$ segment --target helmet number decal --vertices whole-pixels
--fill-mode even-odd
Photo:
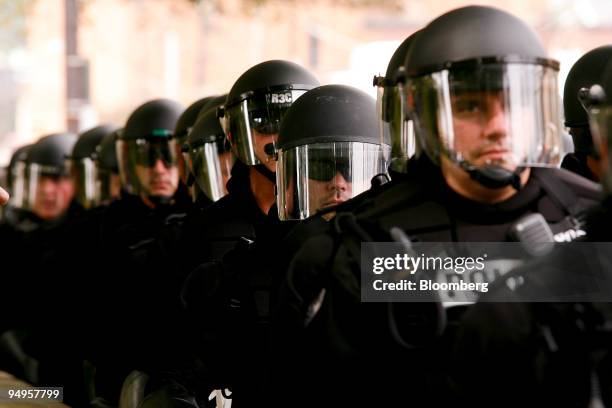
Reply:
[[[268,97],[268,103],[275,104],[285,104],[292,103],[293,101],[292,93],[290,92],[285,92],[283,93],[275,93],[267,95]]]

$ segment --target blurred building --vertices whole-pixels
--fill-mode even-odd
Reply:
[[[372,93],[372,76],[385,71],[388,60],[401,40],[443,12],[473,2],[460,0],[313,0],[20,0],[0,0],[0,9],[19,1],[27,6],[19,16],[23,21],[23,39],[0,54],[0,86],[2,90],[0,121],[0,166],[6,163],[13,149],[46,133],[65,130],[69,116],[83,129],[101,122],[111,122],[121,125],[136,106],[151,98],[166,97],[188,104],[203,96],[227,92],[237,77],[252,65],[268,59],[289,59],[302,65],[316,73],[323,83],[347,83]],[[612,3],[608,0],[532,0],[482,1],[478,4],[488,4],[507,10],[522,18],[539,31],[552,56],[562,61],[562,80],[573,62],[588,50],[609,42],[612,37]],[[76,5],[74,50],[75,54],[66,59],[66,5],[71,1]],[[70,105],[67,100],[66,66],[71,67],[74,82]]]

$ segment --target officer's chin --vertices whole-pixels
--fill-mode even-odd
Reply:
[[[63,212],[59,209],[53,208],[44,208],[33,212],[39,218],[44,221],[50,221],[55,219],[59,217],[62,213]]]
[[[492,152],[485,154],[479,155],[476,159],[472,160],[468,160],[470,164],[477,168],[492,167],[497,167],[502,168],[511,172],[514,172],[518,166],[514,162],[511,155],[499,153]]]
[[[173,196],[176,190],[177,189],[172,186],[168,184],[162,186],[151,188],[149,192],[149,196],[171,197]]]
[[[274,173],[276,173],[276,160],[269,160],[263,163],[265,167],[269,170]]]

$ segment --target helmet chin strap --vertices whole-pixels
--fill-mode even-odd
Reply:
[[[172,201],[173,197],[171,196],[151,195],[149,195],[148,198],[155,206],[155,207],[166,206],[170,205]]]
[[[500,166],[492,165],[487,165],[478,168],[464,160],[462,160],[457,162],[461,168],[469,174],[472,179],[478,182],[486,188],[495,189],[511,186],[518,191],[522,188],[521,183],[520,174],[526,169],[523,167],[519,167],[514,171],[508,170]]]
[[[263,163],[259,163],[253,167],[261,174],[274,184],[276,183],[276,173],[268,169]],[[264,150],[266,154],[271,158],[277,159],[277,155],[275,147],[273,143],[269,143],[264,146]]]

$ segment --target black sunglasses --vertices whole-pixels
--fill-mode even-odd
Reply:
[[[319,159],[317,160],[309,160],[308,165],[308,178],[315,180],[327,182],[331,181],[335,177],[337,173],[340,173],[347,182],[351,182],[352,176],[351,166],[348,162],[338,161],[331,159],[325,159],[323,160]]]
[[[167,168],[171,167],[176,164],[173,153],[170,147],[166,144],[150,144],[144,151],[137,155],[137,164],[148,167],[154,167],[158,160],[162,160],[163,164]]]
[[[280,119],[267,117],[262,115],[258,115],[253,117],[253,129],[258,133],[267,135],[274,134],[278,134],[280,127]]]

